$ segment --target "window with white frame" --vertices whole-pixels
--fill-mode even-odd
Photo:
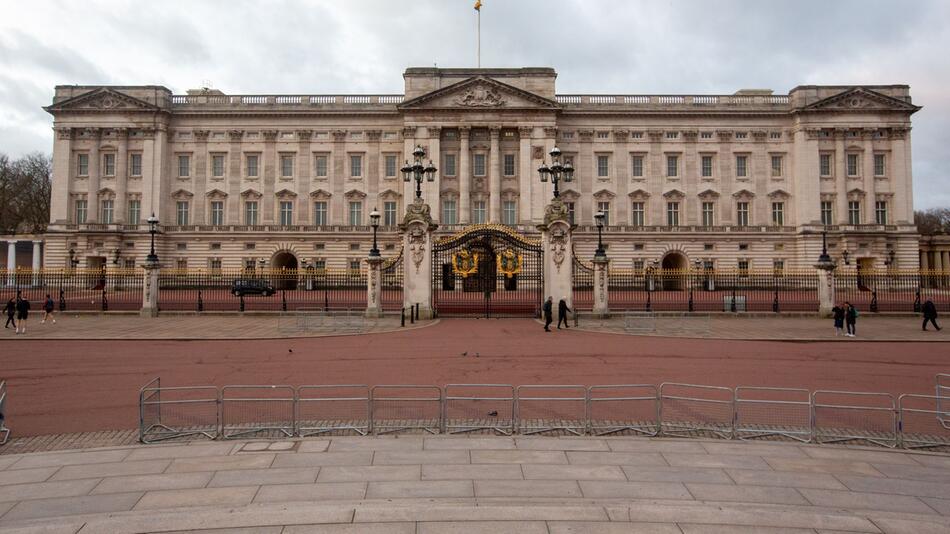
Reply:
[[[290,154],[282,154],[280,157],[280,174],[281,178],[292,178],[294,175],[294,155]]]
[[[678,155],[667,155],[667,177],[674,177],[678,176]]]
[[[848,223],[851,225],[857,225],[861,224],[860,209],[861,208],[859,200],[853,200],[848,202]]]
[[[212,177],[217,178],[223,178],[225,173],[225,159],[224,155],[217,154],[212,156]]]
[[[128,201],[128,219],[127,217],[128,224],[138,224],[141,218],[141,201],[137,199],[132,199]]]
[[[772,224],[775,226],[784,226],[784,202],[772,202]]]
[[[748,156],[744,155],[736,155],[736,177],[746,177],[748,173],[747,164],[748,160]]]
[[[571,225],[575,224],[575,202],[564,202],[567,209],[568,215],[568,221]]]
[[[502,223],[506,225],[513,225],[517,224],[517,202],[513,200],[505,200],[502,204]]]
[[[701,158],[701,177],[713,177],[713,155],[702,155]]]
[[[130,153],[129,170],[129,175],[133,177],[142,177],[142,153]]]
[[[245,201],[245,224],[253,226],[258,225],[258,201]]]
[[[874,176],[881,177],[886,175],[886,158],[885,154],[874,154]]]
[[[77,176],[89,176],[89,155],[85,153],[77,154]]]
[[[819,175],[823,177],[828,177],[832,175],[832,166],[831,162],[832,158],[832,155],[827,153],[823,153],[819,155]]]
[[[635,155],[631,157],[632,165],[632,177],[642,177],[644,172],[643,165],[643,155]]]
[[[190,155],[178,155],[178,178],[185,178],[190,177]]]
[[[456,200],[452,199],[447,199],[442,201],[442,224],[457,224],[457,207]]]
[[[781,177],[783,174],[783,157],[780,155],[771,155],[771,177]]]
[[[393,178],[397,176],[397,156],[391,154],[385,156],[385,177],[389,178]]]
[[[362,176],[362,155],[352,154],[350,156],[350,173],[351,177],[357,178]]]
[[[325,155],[314,155],[315,169],[315,177],[328,177],[328,157]]]
[[[75,220],[77,224],[82,224],[86,223],[87,219],[87,200],[83,199],[77,199],[75,202]]]
[[[444,164],[443,166],[444,170],[443,175],[452,177],[456,176],[456,154],[446,154],[444,157]]]
[[[679,202],[675,201],[671,201],[667,203],[667,225],[672,227],[673,226],[679,226]]]
[[[609,177],[609,156],[605,155],[597,155],[597,176],[601,178]]]
[[[349,224],[352,226],[357,226],[362,225],[362,201],[349,201]]]
[[[473,159],[473,172],[474,176],[485,176],[486,172],[486,154],[474,154]]]
[[[177,223],[180,226],[189,225],[189,201],[177,201],[176,205]]]
[[[504,176],[510,177],[515,175],[515,154],[503,154],[503,172]]]
[[[100,222],[104,224],[113,224],[114,205],[114,201],[111,199],[103,199],[101,202],[100,218]]]
[[[210,224],[213,226],[220,226],[224,224],[224,202],[220,200],[210,202]]]
[[[745,201],[737,202],[737,226],[749,226],[749,202]]]
[[[632,226],[645,226],[645,216],[644,205],[645,203],[641,201],[632,202],[631,207],[631,222]]]
[[[257,178],[259,175],[259,156],[255,154],[250,154],[245,157],[245,170],[247,178]]]
[[[597,210],[604,214],[603,224],[607,227],[610,223],[610,201],[597,201]]]
[[[710,201],[703,201],[701,207],[701,218],[702,226],[710,227],[715,225],[715,219],[714,215],[715,211],[715,203]]]
[[[833,201],[824,200],[820,202],[821,222],[824,225],[833,225]]]
[[[857,176],[859,173],[859,158],[858,154],[847,154],[846,163],[846,171],[848,176]]]
[[[486,221],[486,204],[484,200],[477,200],[472,203],[472,222],[475,224],[484,224]]]
[[[103,176],[115,176],[116,170],[116,155],[113,153],[107,153],[103,155]]]
[[[326,226],[328,219],[327,215],[328,203],[325,201],[315,201],[314,204],[314,225],[319,226]]]
[[[887,209],[887,201],[883,200],[875,201],[875,216],[876,224],[880,225],[884,225],[888,224]]]
[[[384,209],[383,214],[383,224],[386,226],[395,226],[397,223],[397,201],[385,201],[383,204]]]
[[[285,226],[289,226],[293,224],[293,201],[280,201],[279,205],[280,219],[280,225]]]

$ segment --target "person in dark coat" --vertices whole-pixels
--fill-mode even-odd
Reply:
[[[22,297],[18,291],[16,304],[17,316],[17,333],[26,333],[26,327],[30,308],[30,304],[28,300]]]
[[[923,319],[922,329],[926,332],[928,321],[932,323],[935,329],[939,331],[941,328],[937,325],[936,320],[938,316],[937,309],[933,301],[929,299],[922,305]]]
[[[550,332],[549,326],[553,321],[553,297],[548,297],[543,306],[543,310],[545,321],[544,331]]]
[[[7,303],[5,307],[5,311],[8,318],[4,327],[8,329],[11,324],[16,328],[15,313],[16,315],[16,302],[12,297]]]
[[[561,330],[561,324],[563,320],[564,328],[567,329],[568,327],[568,314],[572,310],[567,306],[566,299],[562,298],[559,302],[558,309],[558,323],[557,328]]]
[[[844,326],[845,313],[845,309],[839,305],[835,305],[832,309],[832,311],[836,336],[842,335]]]
[[[847,337],[856,337],[856,321],[858,316],[858,312],[856,307],[850,303],[846,301],[846,311],[845,315],[847,330]]]

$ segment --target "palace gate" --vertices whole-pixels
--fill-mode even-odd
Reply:
[[[473,225],[457,234],[436,241],[432,249],[433,309],[439,315],[475,315],[487,317],[539,317],[544,283],[541,241],[529,239],[502,225]]]

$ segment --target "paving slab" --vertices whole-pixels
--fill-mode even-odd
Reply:
[[[120,493],[124,492],[141,491],[185,489],[193,489],[205,487],[211,479],[214,473],[210,472],[191,472],[185,473],[148,475],[121,476],[104,479],[92,490],[92,494]]]
[[[7,485],[47,481],[60,467],[47,467],[11,470],[0,471],[0,486]]]
[[[410,465],[443,464],[470,464],[470,455],[468,450],[414,450],[412,451],[376,451],[373,458],[373,465]]]
[[[689,491],[696,499],[706,501],[778,504],[806,505],[810,503],[793,488],[769,486],[742,486],[722,484],[707,484],[687,483],[686,486]]]
[[[686,453],[663,453],[664,457],[671,466],[686,467],[724,468],[747,469],[763,469],[767,470],[771,468],[762,457],[751,455],[696,454]]]
[[[272,484],[305,484],[315,482],[320,468],[274,468],[272,469],[257,469],[224,471],[216,472],[208,484],[208,487],[246,486]]]
[[[307,453],[302,452],[294,454],[283,454],[277,455],[272,467],[276,468],[291,467],[311,467],[328,466],[351,465],[371,465],[374,455],[373,451],[357,451],[353,452],[341,452]]]
[[[0,502],[22,501],[30,499],[38,499],[77,496],[87,494],[99,483],[101,479],[81,479],[83,480],[49,482],[45,482],[0,486]]]
[[[4,534],[77,534],[85,525],[84,521],[68,520],[51,520],[42,525],[17,527],[9,527],[4,529]]]
[[[801,448],[811,458],[864,462],[871,463],[912,465],[920,465],[915,459],[915,455],[907,454],[902,451],[891,451],[883,450],[877,451],[848,448],[824,447],[811,446]]]
[[[497,464],[501,463],[510,464],[567,464],[568,460],[565,452],[561,451],[506,450],[471,450],[471,462],[474,464]]]
[[[950,456],[946,455],[929,455],[919,454],[914,456],[914,460],[922,465],[950,469]]]
[[[363,451],[367,450],[378,451],[389,451],[422,450],[424,442],[423,437],[368,437],[342,438],[333,439],[328,449],[330,452],[349,451]]]
[[[665,467],[669,465],[663,456],[659,453],[653,452],[599,452],[577,451],[568,451],[567,454],[569,463],[574,464],[602,465],[659,466]]]
[[[228,455],[235,446],[235,443],[202,443],[198,443],[183,445],[151,445],[147,447],[136,448],[128,455],[127,460],[173,459],[180,458],[190,458]]]
[[[297,451],[300,452],[326,452],[330,444],[330,440],[318,440],[308,439],[300,442]]]
[[[22,457],[20,456],[11,455],[6,457],[0,456],[0,471],[5,469],[19,460]]]
[[[131,449],[118,449],[116,450],[109,450],[82,452],[73,451],[24,455],[17,461],[6,469],[20,469],[42,467],[76,465],[118,462],[123,460],[131,453]]]
[[[944,498],[921,497],[922,502],[923,501],[940,514],[946,516],[950,516],[950,494]]]
[[[641,523],[577,522],[562,522],[552,521],[548,523],[549,534],[682,534],[681,530],[674,524]]]
[[[795,457],[804,458],[808,457],[801,447],[794,444],[771,444],[744,442],[703,442],[701,446],[710,454],[721,454],[726,455],[731,454],[768,456]]]
[[[213,488],[147,491],[135,506],[134,510],[164,509],[171,508],[205,506],[242,506],[250,503],[258,490],[257,486],[243,487]]]
[[[274,502],[299,502],[304,501],[308,502],[334,500],[359,500],[366,497],[366,482],[341,482],[337,483],[295,484],[266,485],[261,487],[253,502],[267,503]]]
[[[429,450],[474,450],[479,449],[494,450],[515,449],[514,439],[509,437],[468,437],[464,438],[456,437],[428,437],[424,439],[424,449]]]
[[[811,503],[816,505],[843,508],[851,510],[866,510],[904,512],[919,514],[937,514],[934,510],[918,498],[910,496],[876,493],[865,493],[850,491],[824,490],[803,488],[799,490]]]
[[[273,527],[248,527],[244,528],[216,529],[191,530],[183,531],[181,530],[169,532],[165,534],[282,534],[283,527],[279,526]]]
[[[342,482],[391,481],[421,481],[421,466],[328,466],[321,469],[317,478],[317,482]]]
[[[723,525],[681,524],[678,525],[683,534],[815,534],[815,529],[802,529],[796,528],[749,526]]]
[[[941,522],[931,521],[888,518],[879,518],[875,517],[874,521],[885,534],[945,534],[950,531],[950,525]]]
[[[668,482],[630,482],[608,481],[579,481],[580,485],[585,498],[592,499],[615,499],[619,498],[636,499],[656,499],[693,500],[692,496],[683,484]],[[633,514],[630,518],[639,518]]]
[[[520,480],[524,478],[521,466],[516,464],[463,464],[461,465],[421,465],[422,471],[421,476],[422,480]]]
[[[528,464],[522,466],[525,479],[532,480],[626,480],[626,476],[621,468],[615,465],[552,465]]]
[[[520,480],[475,480],[475,497],[583,497],[578,481],[572,480],[548,480],[542,481]]]
[[[500,505],[478,504],[436,505],[429,503],[415,505],[401,506],[381,506],[367,505],[356,508],[353,522],[368,523],[402,521],[532,521],[607,521],[608,519],[603,507],[591,505]]]
[[[686,503],[681,505],[641,503],[631,510],[631,517],[639,521],[655,523],[684,523],[767,527],[825,529],[880,534],[880,530],[868,519],[843,512],[814,511],[807,509],[790,509],[742,504],[702,504]]]
[[[736,484],[756,486],[772,486],[823,489],[846,490],[847,488],[838,479],[831,475],[815,473],[785,472],[737,469],[729,469],[725,471]]]
[[[141,497],[142,493],[135,492],[106,495],[98,495],[43,499],[21,501],[2,517],[4,522],[24,519],[45,518],[72,515],[113,512],[126,511],[131,510]]]
[[[416,523],[405,522],[405,523],[348,524],[304,525],[286,526],[283,530],[281,534],[416,534]]]
[[[275,453],[255,453],[241,455],[175,459],[166,469],[165,473],[175,473],[205,471],[240,470],[245,469],[264,469],[270,467],[276,457]]]
[[[872,463],[872,467],[889,478],[897,478],[913,480],[950,483],[950,466],[944,468],[927,465],[907,465],[876,463]],[[0,480],[2,480],[2,473],[0,473]]]
[[[150,474],[162,473],[170,464],[172,460],[162,459],[158,460],[126,461],[121,462],[64,466],[49,479],[55,481],[89,478],[96,478],[129,475]]]
[[[366,499],[415,498],[446,497],[474,497],[473,481],[371,481],[367,486]]]
[[[729,484],[733,482],[724,469],[710,468],[666,467],[622,466],[623,471],[629,481],[678,482],[719,483]]]
[[[885,493],[897,495],[923,496],[930,497],[950,497],[950,483],[908,480],[904,479],[883,479],[872,477],[838,475],[838,479],[850,489],[859,492],[868,492]]]
[[[708,453],[701,442],[695,441],[678,441],[661,439],[627,438],[613,438],[604,440],[612,451],[619,452],[654,452],[687,453],[704,454]]]
[[[769,457],[765,460],[771,468],[777,471],[796,471],[794,472],[864,475],[884,477],[884,475],[878,471],[870,464],[865,462],[825,459],[806,459],[779,457]]]
[[[582,439],[560,438],[530,437],[524,438],[515,438],[515,444],[517,449],[527,450],[570,451],[609,451],[610,449],[605,441],[600,439]]]
[[[548,534],[548,529],[546,523],[542,521],[461,521],[457,522],[422,522],[417,524],[416,534]]]

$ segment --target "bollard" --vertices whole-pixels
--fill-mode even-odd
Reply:
[[[203,305],[202,292],[199,288],[197,298],[197,311],[199,312],[203,312]]]
[[[872,298],[870,304],[870,311],[875,313],[878,312],[878,301],[876,292],[876,288],[875,290],[872,290]]]
[[[415,322],[415,318],[414,307],[412,306],[410,306],[410,320],[411,324],[414,324]]]
[[[737,312],[736,299],[736,295],[735,290],[733,287],[732,294],[730,307],[730,311],[734,313]]]
[[[286,291],[282,289],[282,311],[284,312],[288,311],[287,310]]]
[[[689,291],[688,304],[688,312],[694,312],[693,291],[691,287]]]
[[[416,303],[415,306],[415,312],[416,320],[419,320],[419,303]]]
[[[102,311],[108,311],[108,303],[105,289],[102,290],[101,299],[101,307]]]
[[[239,309],[240,313],[245,311],[245,305],[244,296],[242,292],[240,295],[240,300]]]
[[[773,312],[778,314],[779,310],[779,297],[777,289],[774,294],[773,307]]]
[[[405,308],[404,306],[401,310],[401,327],[405,327]]]
[[[59,311],[63,313],[66,309],[66,303],[64,293],[64,289],[60,287],[59,296]]]

